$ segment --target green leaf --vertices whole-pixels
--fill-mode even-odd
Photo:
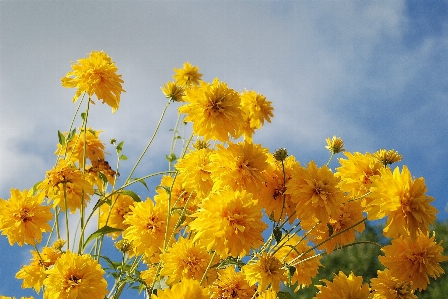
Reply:
[[[214,265],[211,267],[215,267],[218,269],[222,269],[227,267],[231,265],[235,265],[241,268],[241,267],[245,265],[245,263],[240,259],[230,256],[228,257],[220,262],[220,263]]]
[[[282,233],[280,228],[279,227],[275,227],[273,231],[273,234],[275,239],[277,243],[280,243],[282,237]]]
[[[39,187],[39,185],[43,182],[41,181],[38,182],[33,185],[33,194],[35,194]]]
[[[70,132],[69,133],[67,137],[66,140],[67,143],[71,141],[74,137],[76,133],[76,129],[74,129]]]
[[[149,192],[149,189],[144,179],[138,178],[131,178],[131,181],[135,181],[140,182]]]
[[[166,158],[170,163],[175,161],[177,158],[175,154],[173,153],[169,154],[171,155],[166,155]]]
[[[130,190],[123,190],[119,192],[122,194],[127,195],[131,197],[132,197],[133,200],[137,202],[141,202],[141,200],[139,196],[134,192]]]
[[[331,224],[327,223],[327,226],[329,230],[329,237],[331,237],[333,235],[334,231],[333,230],[333,226]]]
[[[86,114],[84,111],[82,114],[81,112],[81,117],[83,121],[86,121]]]
[[[59,145],[60,143],[63,147],[66,143],[66,139],[64,135],[58,130],[58,135]]]
[[[116,265],[117,262],[114,262],[111,260],[106,256],[99,256],[104,259],[111,268],[112,269],[117,270],[115,265]]]
[[[116,147],[117,153],[120,154],[121,154],[122,148],[123,150],[124,141],[121,141]]]
[[[277,295],[279,299],[292,299],[292,297],[290,293],[281,291],[282,292],[278,292]]]
[[[102,184],[107,184],[108,182],[107,177],[102,173],[98,171],[98,175],[102,181],[104,183]]]
[[[122,160],[128,160],[127,156],[125,155],[120,155],[119,159]]]
[[[83,249],[85,249],[88,243],[89,243],[95,239],[106,234],[118,231],[122,231],[122,229],[110,227],[108,226],[104,226],[93,233],[89,236],[83,245]]]

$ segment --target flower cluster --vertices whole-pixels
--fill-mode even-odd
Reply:
[[[30,244],[33,248],[31,261],[16,273],[24,288],[32,288],[49,299],[70,298],[118,298],[126,285],[136,286],[150,298],[280,298],[283,285],[297,285],[296,290],[309,286],[319,271],[322,256],[356,243],[356,232],[363,232],[367,220],[385,219],[384,235],[391,239],[391,244],[382,248],[384,256],[378,257],[386,269],[369,283],[351,273],[339,272],[332,281],[324,279],[315,298],[415,298],[414,291],[426,289],[430,278],[436,278],[444,273],[439,264],[447,259],[442,253],[442,247],[429,232],[429,225],[435,221],[437,211],[431,204],[423,178],[413,179],[407,166],[393,168],[389,166],[403,159],[397,151],[383,149],[374,153],[345,152],[343,140],[335,136],[326,140],[331,157],[327,164],[320,166],[315,160],[302,164],[283,147],[272,154],[265,146],[253,142],[253,135],[274,117],[272,104],[264,95],[252,90],[236,91],[217,78],[210,82],[203,81],[198,67],[186,62],[162,88],[169,105],[177,103],[178,116],[170,154],[166,156],[169,163],[169,170],[137,178],[133,177],[137,162],[126,180],[118,187],[118,166],[128,158],[122,154],[124,142],[111,141],[117,155],[117,166],[114,170],[107,160],[106,146],[100,139],[100,131],[88,127],[88,112],[94,95],[116,111],[119,106],[123,81],[110,57],[106,53],[94,51],[86,58],[80,59],[62,80],[63,87],[77,87],[74,101],[85,93],[89,98],[80,128],[59,134],[55,165],[32,190],[11,190],[11,199],[0,199],[0,229],[12,245]],[[140,183],[149,189],[146,180],[161,175],[154,197],[143,199],[129,186]],[[103,250],[108,238],[116,240],[115,247],[121,255],[121,260],[105,257]],[[70,214],[75,214],[78,221],[77,234],[71,236]],[[334,156],[341,153],[345,155],[334,170],[328,166]],[[180,127],[192,124],[192,136],[180,136]],[[41,243],[44,235],[48,235],[48,242],[57,239],[50,247]],[[183,139],[184,145],[175,152],[177,139]],[[97,225],[95,231],[89,231],[87,224]],[[107,274],[115,280],[112,286],[106,279]],[[66,243],[59,239],[66,233]]]

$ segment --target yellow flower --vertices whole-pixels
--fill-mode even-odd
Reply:
[[[312,284],[312,279],[318,274],[318,270],[321,265],[320,260],[323,256],[316,256],[316,251],[306,244],[307,242],[297,235],[291,236],[291,238],[281,242],[280,246],[281,248],[274,254],[278,259],[285,262],[289,265],[295,267],[296,269],[291,279],[292,284],[298,283],[296,291],[301,287],[305,287]]]
[[[177,84],[174,82],[170,81],[163,85],[161,89],[166,98],[168,98],[176,102],[183,102],[182,96],[183,97],[184,96],[184,92],[185,88],[184,87]]]
[[[100,206],[99,227],[107,226],[124,230],[130,225],[124,224],[125,216],[131,211],[131,207],[134,203],[134,200],[129,195],[121,194],[113,195],[109,203],[105,203]],[[111,234],[113,239],[116,239],[122,232],[113,232]]]
[[[438,263],[446,261],[448,257],[442,255],[443,251],[443,247],[435,242],[435,234],[430,239],[429,234],[424,234],[420,233],[415,241],[409,238],[400,237],[392,240],[391,245],[386,246],[381,249],[386,256],[379,256],[379,260],[385,267],[389,268],[391,276],[395,277],[400,281],[404,281],[412,285],[413,289],[425,290],[429,281],[428,275],[435,279],[445,272]]]
[[[58,164],[52,170],[47,171],[45,180],[38,187],[40,190],[45,191],[47,197],[51,200],[53,200],[53,207],[59,206],[63,212],[68,210],[69,208],[73,214],[77,209],[80,209],[83,203],[85,207],[90,200],[89,194],[91,196],[94,192],[92,185],[86,180],[86,176],[70,162],[61,159]]]
[[[379,150],[372,155],[377,159],[385,166],[398,162],[402,160],[402,155],[398,153],[398,152],[394,150],[389,150],[381,149]]]
[[[330,216],[339,212],[339,207],[344,200],[344,194],[337,186],[339,181],[327,166],[318,168],[313,160],[308,165],[308,169],[297,164],[292,171],[292,177],[286,184],[287,190],[284,192],[291,195],[291,201],[297,203],[296,207],[297,217],[300,219],[309,219],[314,217],[323,222],[327,222]]]
[[[277,299],[279,298],[276,292],[271,289],[270,289],[260,293],[260,295],[256,298],[259,299]]]
[[[360,276],[356,276],[352,273],[347,277],[341,270],[338,275],[334,277],[333,282],[324,279],[321,281],[325,282],[326,286],[316,285],[319,291],[313,299],[331,299],[335,298],[342,299],[368,299],[370,295],[369,286],[367,283],[363,285],[363,278]]]
[[[254,91],[245,91],[240,94],[241,100],[241,105],[247,120],[246,122],[246,126],[241,127],[248,141],[251,141],[251,137],[254,131],[260,128],[264,125],[264,121],[271,122],[271,117],[273,117],[273,109],[271,101],[266,100],[266,97]]]
[[[122,87],[123,79],[116,73],[118,69],[107,53],[96,51],[92,51],[89,56],[90,57],[79,59],[77,64],[72,64],[73,71],[66,74],[66,76],[61,79],[62,83],[62,86],[69,88],[78,88],[73,99],[74,103],[84,91],[86,92],[90,98],[95,94],[99,100],[106,103],[112,108],[112,112],[115,112],[119,108],[121,92],[126,92]]]
[[[211,178],[210,163],[210,156],[213,152],[213,150],[206,148],[202,148],[188,153],[175,164],[175,167],[183,176],[182,184],[184,188],[191,191],[194,190],[199,197],[203,197],[207,196],[212,189],[213,185],[213,182]]]
[[[203,74],[199,73],[199,68],[196,66],[192,66],[189,62],[185,62],[182,69],[178,69],[174,68],[175,74],[173,77],[175,79],[175,83],[182,86],[197,85],[199,84],[201,79],[202,75]]]
[[[42,233],[45,232],[51,231],[51,227],[48,223],[53,217],[50,207],[42,204],[45,198],[45,193],[39,193],[33,196],[31,191],[25,190],[21,192],[17,189],[10,189],[11,196],[8,200],[0,199],[0,231],[2,231],[2,235],[6,235],[11,246],[16,243],[20,246],[27,244],[33,245],[41,243],[42,237]]]
[[[355,231],[361,233],[365,228],[364,222],[359,223],[364,219],[362,207],[358,201],[352,201],[342,204],[339,208],[339,212],[334,214],[327,222],[320,222],[319,224],[317,219],[306,219],[301,222],[302,228],[309,231],[309,238],[316,244],[328,239],[328,241],[318,247],[321,250],[325,250],[329,255],[335,248],[340,248],[344,245],[351,243],[355,240]],[[351,227],[357,223],[359,224],[354,227]],[[340,233],[339,235],[335,236],[333,235]]]
[[[272,219],[276,221],[280,221],[280,213],[282,219],[285,219],[287,215],[291,216],[295,212],[296,204],[291,201],[291,195],[285,193],[286,189],[286,183],[291,179],[293,167],[298,163],[293,156],[289,156],[284,159],[283,162],[275,160],[271,155],[268,159],[270,166],[265,174],[265,179],[266,183],[264,187],[262,184],[262,191],[258,193],[259,195],[259,206],[265,209],[266,214]],[[293,222],[296,218],[291,217],[289,222]]]
[[[280,290],[280,286],[281,282],[286,280],[286,276],[285,271],[282,267],[282,264],[278,258],[270,254],[264,253],[262,255],[258,255],[258,258],[256,262],[249,263],[242,267],[242,271],[243,271],[245,275],[247,280],[251,286],[257,284],[258,284],[258,291],[261,292],[265,291],[270,285],[274,291],[278,292]]]
[[[150,299],[209,299],[209,292],[207,287],[202,287],[199,282],[199,281],[191,279],[185,279],[180,282],[164,290],[158,290],[157,295],[152,294]]]
[[[136,202],[131,208],[131,212],[126,214],[124,224],[128,226],[123,233],[123,238],[131,241],[135,249],[137,255],[145,254],[146,258],[151,258],[154,254],[159,252],[164,242],[167,223],[167,217],[168,209],[166,204],[161,202],[154,203],[149,197],[146,201]],[[173,215],[168,229],[168,237],[173,232],[174,226],[177,221],[177,215]]]
[[[93,163],[99,160],[104,160],[105,156],[104,155],[105,146],[99,138],[99,134],[103,131],[96,131],[89,128],[85,131],[81,128],[78,128],[80,132],[74,135],[65,145],[57,144],[58,149],[56,150],[55,154],[59,156],[68,156],[67,160],[74,162],[78,162],[80,167],[83,168],[85,160],[88,159]],[[68,133],[63,133],[64,136],[67,137]],[[84,149],[85,151],[85,158],[84,155]]]
[[[234,191],[227,187],[220,191],[211,193],[208,198],[204,199],[198,211],[191,216],[196,218],[189,224],[192,231],[196,233],[194,241],[199,239],[207,244],[207,250],[214,249],[222,257],[227,257],[229,254],[235,257],[240,256],[244,256],[251,248],[255,248],[263,244],[262,232],[267,226],[262,220],[262,215],[261,210],[256,209],[256,201],[253,200],[252,194],[242,191]]]
[[[349,159],[344,159],[342,158],[338,159],[341,166],[336,169],[335,176],[340,178],[341,180],[338,186],[352,198],[362,198],[362,204],[364,208],[369,202],[370,204],[371,198],[368,194],[372,183],[371,179],[376,176],[380,176],[380,171],[383,167],[381,163],[373,157],[370,153],[362,154],[357,152],[353,153],[345,152],[344,155]]]
[[[234,267],[230,266],[222,270],[218,270],[218,277],[213,283],[210,287],[211,297],[209,298],[216,299],[228,298],[249,299],[253,298],[256,291],[255,287],[249,285],[247,281],[243,272],[236,272]]]
[[[44,247],[39,255],[36,251],[32,250],[32,258],[29,265],[23,266],[17,273],[15,277],[18,279],[23,279],[22,288],[34,288],[37,293],[39,293],[45,279],[47,275],[45,271],[51,266],[55,264],[56,260],[62,255],[62,251],[58,249],[51,247]]]
[[[184,113],[188,115],[184,118],[186,122],[193,122],[193,132],[207,139],[218,140],[224,142],[229,140],[229,135],[235,138],[239,137],[239,129],[244,122],[243,113],[240,103],[240,98],[237,92],[232,89],[228,88],[226,83],[220,82],[217,78],[210,84],[202,82],[200,86],[196,86],[186,89],[186,94],[183,98],[187,104],[178,108],[179,113]]]
[[[328,146],[324,146],[332,153],[330,154],[336,154],[345,151],[344,147],[343,149],[344,144],[343,140],[340,138],[335,136],[334,135],[332,139],[328,138],[326,139],[327,145]]]
[[[53,267],[46,271],[48,276],[44,281],[45,290],[44,293],[44,298],[51,299],[69,299],[78,298],[103,299],[107,294],[107,283],[103,276],[105,272],[97,261],[87,254],[81,255],[68,251],[60,257],[59,257]]]
[[[377,270],[378,278],[371,278],[371,287],[373,291],[373,299],[417,299],[419,298],[415,295],[411,285],[405,281],[402,281],[392,276],[389,269],[385,269],[384,271]]]
[[[207,252],[206,248],[194,242],[190,239],[180,238],[168,248],[166,252],[160,254],[160,261],[163,265],[159,275],[168,276],[167,284],[172,284],[186,278],[201,281],[201,279],[207,269],[207,267],[211,260],[212,256]],[[208,278],[216,272],[216,270],[209,269],[207,274]],[[214,264],[219,261],[211,263]]]
[[[431,205],[433,198],[424,194],[427,190],[423,178],[413,179],[407,167],[403,165],[402,174],[397,166],[393,173],[387,168],[381,169],[381,177],[375,177],[372,181],[371,194],[372,202],[367,206],[367,210],[369,219],[379,219],[386,216],[388,217],[386,225],[383,231],[385,236],[392,238],[400,236],[409,236],[415,239],[419,231],[425,234],[428,232],[428,225],[434,223],[436,217],[437,209]]]
[[[218,145],[218,150],[211,154],[210,159],[212,163],[211,168],[211,176],[214,182],[213,190],[218,190],[227,186],[237,190],[245,190],[256,195],[265,182],[264,172],[268,167],[268,151],[260,145],[244,141],[237,143],[229,142],[227,149],[223,145]]]

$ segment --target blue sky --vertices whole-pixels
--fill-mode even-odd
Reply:
[[[60,78],[70,71],[70,62],[84,57],[93,50],[103,50],[109,53],[123,76],[125,89],[118,112],[112,116],[109,107],[98,104],[91,109],[91,127],[100,130],[106,143],[111,137],[125,141],[125,153],[130,159],[121,171],[125,175],[146,144],[166,102],[159,89],[186,60],[199,66],[205,80],[210,81],[217,77],[236,90],[253,89],[263,94],[274,103],[275,113],[273,121],[256,134],[254,140],[272,150],[285,146],[303,165],[313,158],[319,164],[324,164],[328,158],[324,139],[335,135],[343,137],[348,151],[373,152],[380,148],[395,149],[401,153],[413,176],[425,178],[429,195],[434,196],[439,219],[446,219],[448,132],[448,72],[446,68],[448,60],[448,1],[273,1],[253,2],[231,1],[196,2],[180,1],[137,1],[127,2],[105,1],[0,1],[0,198],[8,199],[10,188],[27,189],[42,179],[55,160],[53,153],[57,142],[57,130],[67,131],[76,106],[71,101],[75,91],[61,87]],[[29,248],[10,247],[4,236],[0,240],[0,256],[8,257],[0,269],[0,294],[19,297],[34,294],[20,288],[20,282],[12,277],[29,258]],[[145,175],[160,167],[169,148],[170,133],[176,114],[173,106],[161,128],[161,134],[138,169],[137,175]],[[154,195],[142,193],[142,197]]]

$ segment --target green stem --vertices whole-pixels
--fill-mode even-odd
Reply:
[[[70,242],[69,229],[68,212],[67,199],[66,186],[66,182],[64,182],[63,185],[64,198],[65,212],[65,221],[66,227],[67,245],[67,249],[70,249]]]

